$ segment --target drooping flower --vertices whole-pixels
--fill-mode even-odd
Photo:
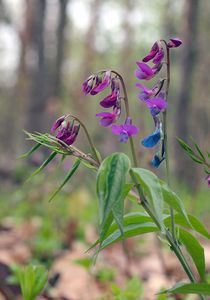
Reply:
[[[161,163],[165,158],[165,148],[164,141],[162,138],[162,143],[161,148],[154,156],[151,162],[151,165],[156,168],[158,168]]]
[[[171,38],[167,44],[167,47],[170,48],[175,48],[180,46],[181,44],[182,46],[182,40],[178,38]]]
[[[120,111],[119,109],[116,109],[112,112],[101,112],[96,114],[96,116],[101,118],[99,122],[100,122],[101,126],[106,127],[107,127],[112,124],[115,123],[116,119],[119,117]]]
[[[110,71],[106,71],[103,77],[101,79],[101,76],[97,75],[96,79],[96,83],[94,87],[90,92],[91,95],[95,95],[102,91],[107,87],[110,85],[111,75]]]
[[[152,68],[145,63],[143,62],[137,62],[137,64],[139,68],[136,70],[135,71],[135,75],[138,79],[143,80],[149,80],[155,76],[157,72],[157,68]]]
[[[127,118],[124,124],[114,125],[112,125],[112,133],[116,135],[119,135],[119,141],[122,142],[127,142],[128,138],[131,136],[137,135],[139,131],[139,130],[136,126],[132,124],[132,120],[131,118]]]
[[[66,115],[64,115],[60,117],[54,122],[52,128],[51,126],[51,131],[52,133],[56,131],[61,125],[65,119],[66,117]]]
[[[136,87],[141,89],[142,91],[142,92],[138,94],[138,98],[143,101],[144,101],[148,99],[157,95],[158,93],[158,97],[165,98],[162,96],[160,96],[159,92],[162,88],[165,80],[163,79],[162,79],[151,88],[147,88],[149,87],[144,86],[140,83],[136,83]]]
[[[160,128],[156,128],[154,132],[150,135],[143,139],[141,142],[142,145],[147,148],[151,148],[153,147],[160,141],[161,137],[161,132]]]
[[[150,50],[150,51],[142,60],[143,62],[147,62],[154,58],[158,52],[159,50],[159,46],[157,42],[155,42]]]
[[[82,86],[82,90],[85,95],[89,94],[91,91],[93,87],[95,79],[95,77],[96,76],[92,75],[90,76],[83,82]]]
[[[111,81],[111,87],[112,91],[111,94],[104,98],[100,103],[101,106],[105,108],[109,108],[115,106],[116,106],[118,99],[119,101],[120,92],[119,83],[117,78],[113,78]]]
[[[160,49],[155,56],[153,60],[153,62],[155,65],[159,65],[162,61],[164,57],[164,51],[162,47]]]
[[[152,115],[153,116],[154,116],[165,110],[167,107],[167,101],[161,98],[151,98],[153,99],[148,99],[144,101],[149,109],[150,109],[150,111]]]

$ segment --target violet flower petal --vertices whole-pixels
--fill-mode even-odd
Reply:
[[[171,38],[167,44],[168,48],[175,48],[180,46],[181,44],[182,46],[182,40],[178,38]]]

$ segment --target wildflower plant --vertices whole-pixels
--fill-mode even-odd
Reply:
[[[210,240],[210,235],[204,225],[194,216],[187,213],[181,199],[170,187],[170,175],[168,153],[167,130],[167,110],[171,108],[169,103],[170,69],[170,51],[182,45],[182,41],[176,37],[168,41],[162,40],[156,41],[149,52],[142,60],[138,61],[135,75],[139,81],[135,84],[139,91],[138,98],[142,104],[147,106],[154,124],[154,129],[152,133],[140,141],[139,147],[155,148],[154,156],[151,160],[152,166],[156,168],[165,160],[166,170],[166,182],[149,170],[140,168],[133,140],[139,133],[139,129],[134,123],[130,114],[129,101],[124,80],[120,74],[113,70],[103,70],[89,76],[84,82],[82,86],[83,93],[87,96],[98,96],[102,91],[107,92],[106,98],[100,99],[99,105],[103,110],[96,114],[100,125],[118,137],[121,143],[129,142],[131,150],[132,160],[124,153],[113,153],[102,159],[91,138],[86,127],[79,118],[70,114],[62,116],[55,121],[51,129],[51,134],[27,133],[29,139],[36,142],[35,146],[27,153],[23,157],[29,156],[41,146],[49,148],[52,152],[39,168],[32,175],[36,175],[46,167],[57,155],[61,154],[63,159],[67,156],[72,156],[76,158],[75,162],[61,184],[50,198],[50,201],[70,179],[82,163],[86,166],[97,172],[96,181],[96,190],[99,206],[99,215],[100,221],[98,239],[90,249],[95,249],[95,254],[112,244],[118,241],[148,233],[156,232],[160,239],[165,241],[180,263],[190,283],[180,283],[162,293],[193,293],[198,294],[200,299],[205,299],[205,295],[210,295],[210,287],[206,282],[204,249],[197,238],[198,234]],[[85,153],[74,145],[79,137],[80,130],[84,130],[90,147],[89,153]],[[144,209],[144,213],[138,211],[124,214],[124,202],[128,199],[134,199]],[[183,253],[184,247],[196,268],[196,273]],[[155,78],[155,83],[152,87],[142,84],[142,80],[147,82]]]

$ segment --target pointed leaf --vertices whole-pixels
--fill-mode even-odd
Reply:
[[[197,294],[210,295],[210,284],[204,283],[187,283],[189,284],[182,283],[178,283],[173,287],[158,294],[170,293],[168,294],[175,294],[179,293],[184,294]]]
[[[57,154],[57,152],[52,152],[49,157],[45,160],[41,166],[33,172],[27,180],[28,181],[33,178],[33,177],[41,172],[54,158]]]
[[[181,139],[179,138],[177,138],[177,140],[182,148],[189,154],[192,153],[190,154],[194,154],[194,152],[192,148]]]
[[[201,149],[197,143],[192,139],[191,139],[196,148],[197,151],[203,161],[204,163],[205,161],[205,157]]]
[[[165,202],[176,211],[181,214],[182,214],[186,221],[188,222],[189,226],[191,226],[189,219],[183,204],[181,199],[173,192],[165,182],[161,181],[160,181],[162,189],[163,197],[164,202]]]
[[[204,250],[200,243],[199,242],[191,233],[184,230],[180,228],[179,231],[179,236],[181,241],[185,246],[188,252],[192,258],[195,264],[201,279],[203,282],[205,279],[205,261]]]
[[[69,172],[64,179],[62,183],[56,190],[50,198],[49,201],[50,203],[52,200],[59,192],[64,186],[71,178],[74,174],[78,168],[81,162],[81,159],[77,159]]]
[[[97,192],[99,204],[100,222],[100,241],[102,242],[111,224],[114,217],[115,217],[119,227],[120,227],[122,234],[123,208],[123,203],[125,195],[125,184],[126,176],[130,167],[130,162],[128,158],[125,154],[121,153],[114,153],[105,159],[102,163],[98,171],[97,180]]]
[[[150,203],[153,210],[154,215],[155,214],[162,229],[164,232],[163,215],[163,197],[162,190],[160,182],[158,178],[155,174],[148,170],[140,168],[132,168],[131,171],[132,176],[136,179],[136,183],[140,184],[141,188],[142,188],[144,196]]]
[[[18,157],[18,159],[28,158],[27,157],[29,156],[38,149],[38,148],[42,145],[38,143],[27,152]]]

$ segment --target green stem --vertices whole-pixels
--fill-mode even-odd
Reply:
[[[89,134],[87,129],[85,125],[83,125],[85,124],[81,122],[80,119],[73,115],[69,115],[71,114],[67,115],[71,117],[74,119],[79,122],[79,123],[83,129],[85,133],[91,148],[93,154],[95,158],[99,165],[100,165],[101,162],[96,150],[96,149]]]
[[[178,244],[175,242],[173,237],[170,231],[164,227],[164,234],[166,238],[169,243],[170,247],[173,251],[177,257],[185,272],[192,283],[196,283],[196,280],[192,271],[181,250]],[[144,196],[143,192],[140,185],[136,182],[134,175],[130,172],[131,177],[133,180],[136,186],[139,196],[140,201],[137,202],[145,209],[145,210],[148,214],[153,220],[154,222],[160,230],[161,231],[163,230],[162,225],[161,227],[158,220],[156,217],[154,212],[150,209],[149,204]],[[199,295],[200,300],[205,300],[205,298],[203,295]]]
[[[170,187],[170,173],[169,156],[168,145],[167,126],[167,111],[166,109],[163,113],[163,122],[164,146],[165,150],[166,168],[166,173],[167,183]],[[168,101],[169,88],[170,84],[170,53],[169,49],[165,40],[160,40],[165,44],[166,50],[166,56],[167,54],[166,61],[167,70],[166,83],[166,101]],[[173,239],[175,243],[177,243],[176,238],[176,234],[174,216],[174,212],[172,207],[170,207],[171,225],[171,230]]]
[[[122,76],[117,72],[113,70],[111,72],[117,75],[119,78],[121,82],[124,95],[125,110],[126,114],[126,118],[128,118],[130,115],[129,103],[128,98],[126,87]],[[134,165],[134,167],[137,167],[138,165],[135,149],[133,139],[131,135],[129,138],[129,139],[131,151],[132,156]]]

